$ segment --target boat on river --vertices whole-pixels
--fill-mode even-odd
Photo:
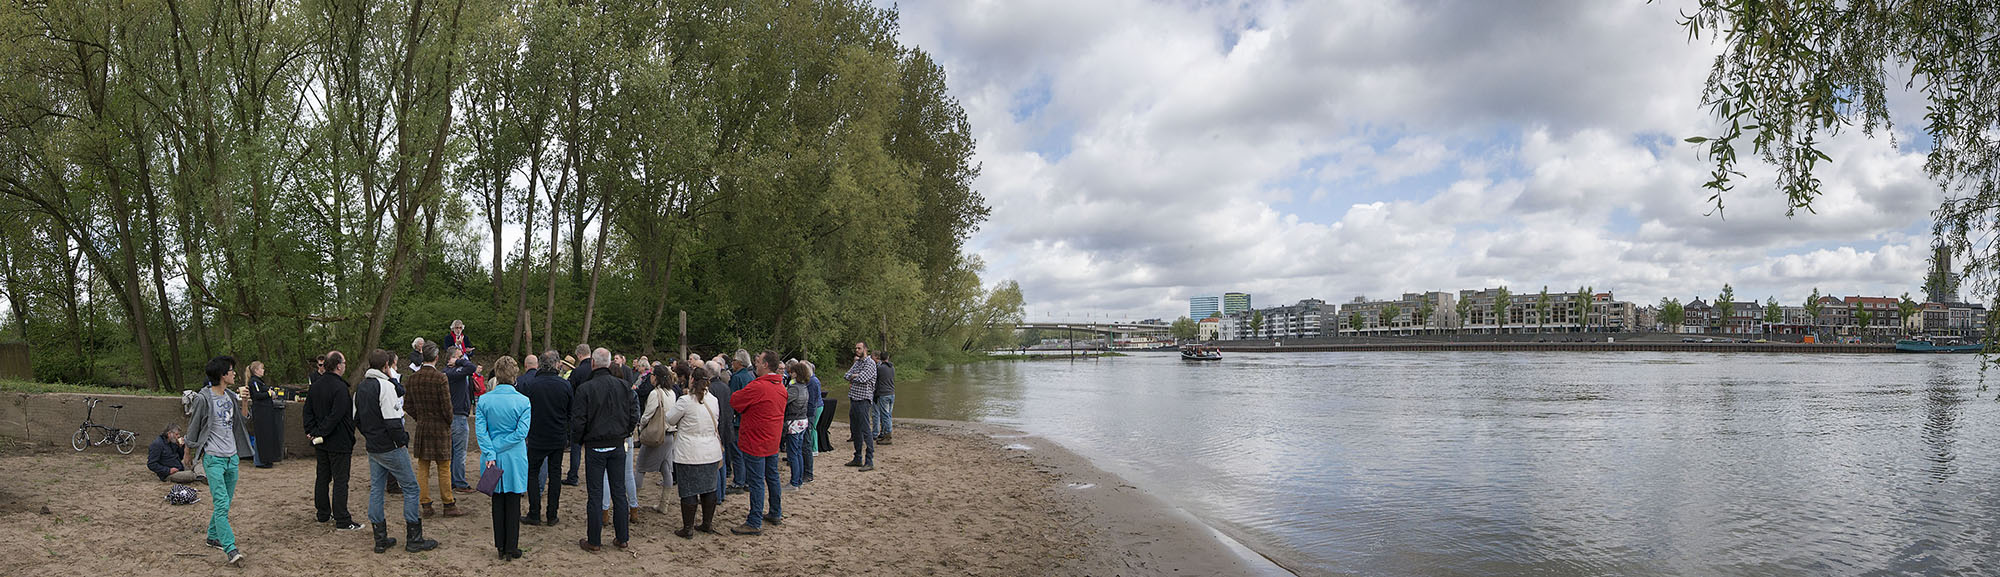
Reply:
[[[1221,360],[1222,356],[1218,349],[1211,347],[1184,346],[1180,350],[1181,356],[1183,360],[1197,361],[1214,361]]]
[[[1895,343],[1896,351],[1902,353],[1977,353],[1983,351],[1986,345],[1976,343],[1968,344],[1956,339],[1929,338],[1910,340],[1900,340]]]

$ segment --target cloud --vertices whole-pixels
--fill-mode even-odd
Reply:
[[[1675,6],[1629,2],[1450,3],[1373,1],[1195,3],[1106,0],[1098,2],[984,1],[901,2],[902,36],[939,58],[976,131],[982,173],[976,185],[994,206],[991,219],[969,245],[991,264],[987,276],[1020,280],[1032,314],[1104,314],[1132,318],[1185,314],[1187,297],[1230,290],[1251,290],[1260,304],[1511,284],[1518,290],[1590,286],[1641,302],[1712,295],[1727,281],[1742,294],[1774,293],[1789,303],[1814,286],[1847,294],[1899,294],[1919,284],[1928,214],[1941,198],[1923,176],[1921,157],[1851,133],[1826,143],[1835,159],[1813,213],[1786,217],[1784,199],[1768,189],[1769,170],[1755,165],[1718,212],[1702,187],[1709,167],[1679,138],[1712,130],[1698,99],[1715,47],[1687,41]]]

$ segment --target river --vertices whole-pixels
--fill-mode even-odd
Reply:
[[[898,387],[896,416],[993,422],[1050,438],[1189,512],[1293,570],[1309,575],[1451,576],[2000,574],[2000,387],[1981,392],[1976,356],[1659,353],[1369,353],[1241,354],[1199,365],[1166,353],[1079,361],[988,362],[949,367]]]

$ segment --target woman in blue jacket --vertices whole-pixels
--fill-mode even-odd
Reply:
[[[532,414],[530,401],[512,386],[520,374],[519,366],[512,357],[503,357],[494,364],[494,379],[498,384],[486,393],[477,404],[476,432],[481,455],[481,486],[489,482],[484,477],[490,468],[498,466],[500,478],[491,493],[495,545],[502,560],[518,559],[523,555],[519,547],[519,530],[521,515],[521,498],[527,487],[527,456],[525,441],[530,429]]]

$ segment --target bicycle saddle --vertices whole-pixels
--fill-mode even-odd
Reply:
[[[122,409],[123,405],[121,404],[115,404],[113,405],[109,405],[110,408],[117,409]]]

